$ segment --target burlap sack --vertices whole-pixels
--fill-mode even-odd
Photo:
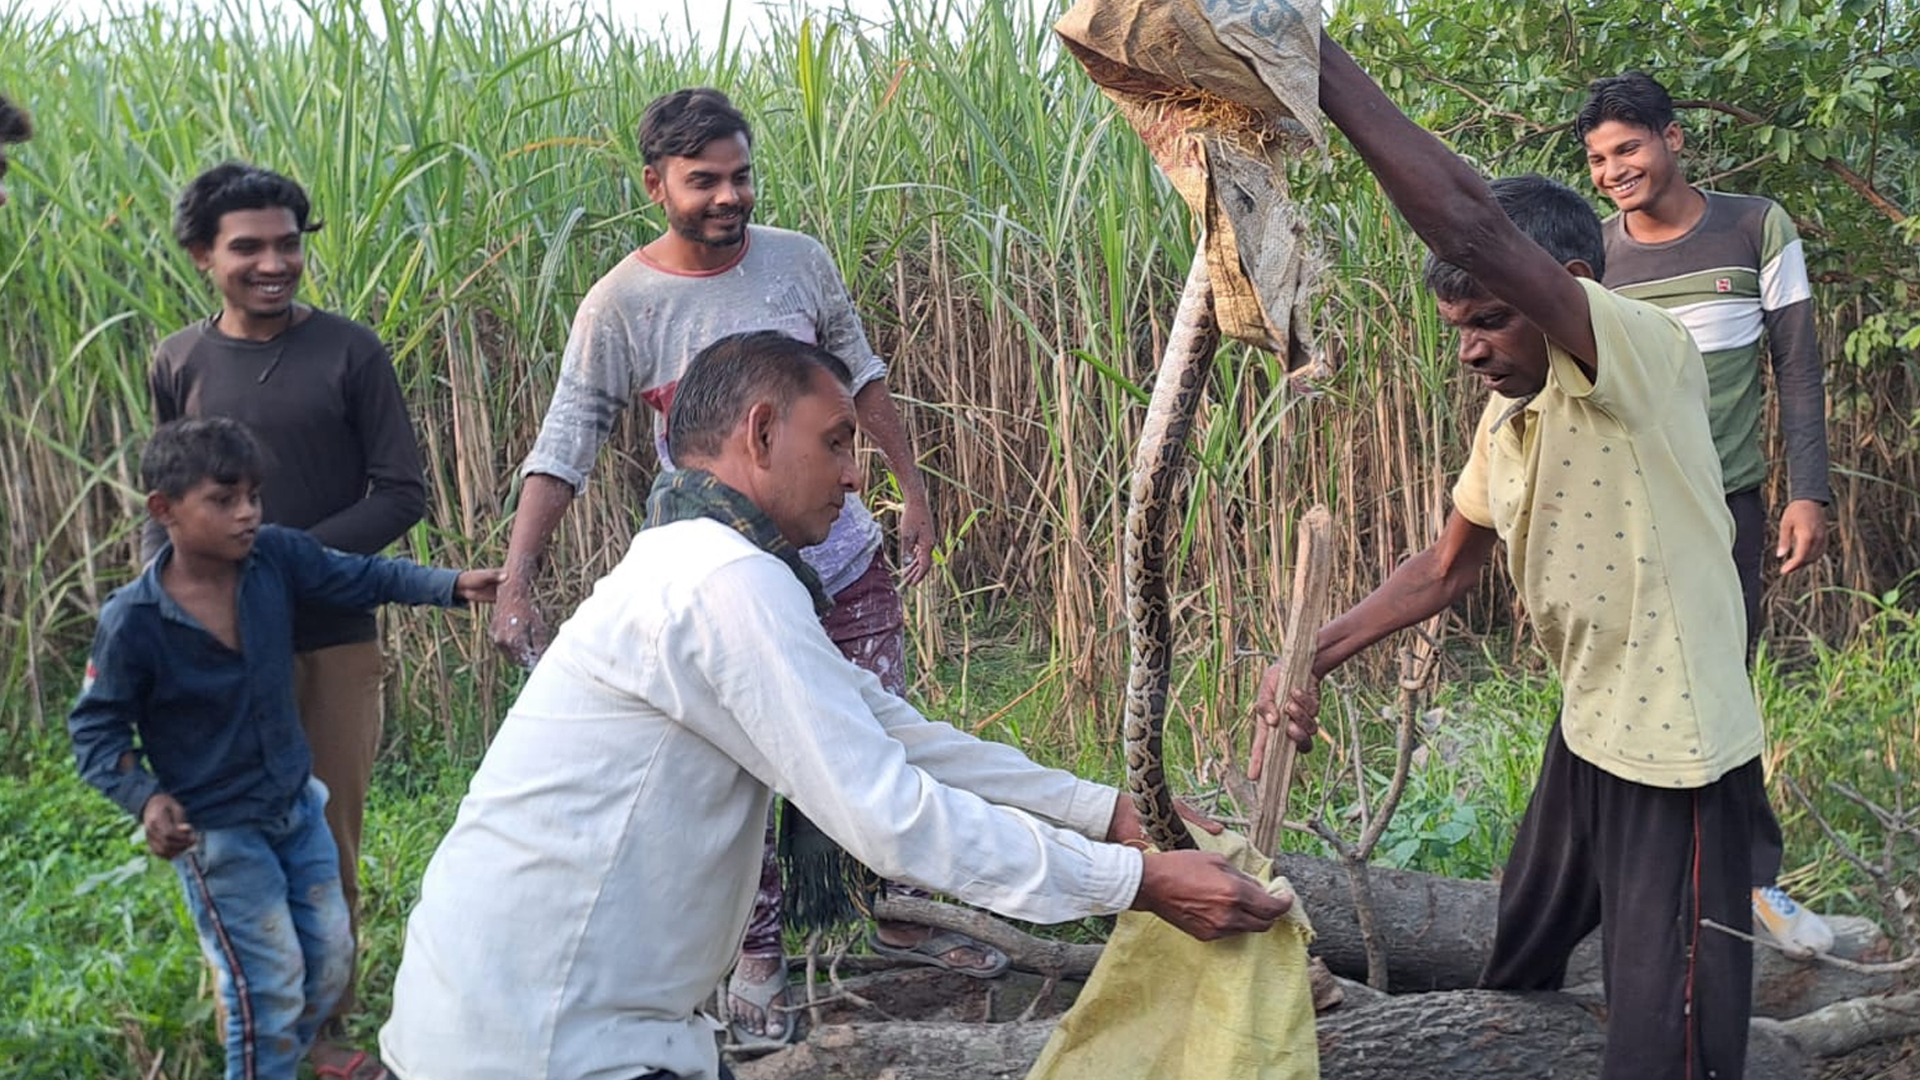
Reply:
[[[1287,194],[1284,164],[1289,157],[1316,151],[1325,143],[1317,101],[1320,16],[1318,0],[1313,0],[1141,0],[1079,0],[1055,26],[1056,33],[1147,144],[1154,159],[1204,227],[1218,321],[1226,336],[1280,353],[1292,370],[1306,361],[1306,321],[1301,317],[1311,265],[1303,223]]]
[[[1091,977],[1072,1007],[1057,1025],[1026,1080],[1318,1080],[1319,1070],[1307,947],[1313,934],[1299,902],[1269,932],[1201,943],[1150,913],[1123,912]],[[1218,852],[1274,890],[1292,891],[1244,837],[1231,833],[1216,837],[1191,829],[1201,849]]]

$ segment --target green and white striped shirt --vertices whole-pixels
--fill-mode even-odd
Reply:
[[[1789,498],[1830,502],[1822,369],[1816,345],[1802,242],[1785,210],[1768,198],[1703,191],[1708,204],[1700,221],[1683,237],[1660,243],[1641,243],[1628,235],[1621,214],[1605,220],[1606,287],[1666,309],[1688,327],[1706,362],[1710,392],[1710,421],[1727,493],[1760,487],[1769,472],[1760,437],[1762,409],[1759,350],[1763,335],[1768,342],[1779,400],[1782,440],[1789,471]]]

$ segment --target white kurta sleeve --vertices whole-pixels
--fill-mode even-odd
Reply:
[[[700,581],[664,643],[659,672],[682,672],[674,689],[678,719],[710,740],[769,787],[791,800],[832,839],[882,876],[914,882],[1014,918],[1055,923],[1129,907],[1140,883],[1141,855],[1123,846],[1099,843],[992,800],[993,795],[1013,796],[1023,779],[1041,788],[1038,810],[1087,832],[1101,795],[1065,775],[1028,762],[1013,749],[980,742],[923,720],[914,725],[889,706],[889,724],[882,724],[865,691],[873,679],[847,662],[822,630],[804,589],[777,559],[755,557],[734,561]]]
[[[909,703],[879,688],[878,680],[869,677],[862,684],[863,696],[884,728],[905,747],[908,761],[942,783],[966,789],[990,802],[1027,811],[1047,821],[1099,841],[1105,838],[1119,793],[1114,788],[1081,779],[1066,771],[1039,766],[1015,747],[971,736],[943,722],[928,720]]]

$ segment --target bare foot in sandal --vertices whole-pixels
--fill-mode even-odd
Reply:
[[[878,922],[870,944],[876,951],[899,958],[939,967],[976,978],[992,978],[1006,970],[1010,961],[1000,950],[965,935],[904,922]]]
[[[743,955],[739,959],[728,983],[726,1009],[730,1034],[736,1044],[784,1044],[791,1041],[794,1030],[793,1016],[777,1007],[787,1004],[787,967],[784,955],[762,956]]]

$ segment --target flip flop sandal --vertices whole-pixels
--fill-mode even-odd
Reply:
[[[722,1008],[728,1019],[729,1050],[745,1052],[768,1051],[784,1048],[797,1041],[799,1024],[797,1012],[774,1012],[773,1005],[777,1002],[786,1005],[789,986],[787,970],[784,961],[776,976],[763,982],[753,982],[740,977],[737,969],[728,981]],[[764,1018],[778,1017],[782,1025],[781,1035],[768,1035],[755,1032],[744,1026],[743,1020],[732,1017],[730,1005],[734,996],[757,1007]]]
[[[941,930],[914,946],[893,946],[882,941],[876,932],[868,934],[867,945],[876,953],[912,963],[934,966],[977,979],[994,978],[1006,971],[1011,961],[1001,950],[962,934]],[[963,967],[954,965],[945,958],[947,953],[960,948],[977,949],[992,959],[987,967]]]
[[[390,1080],[390,1074],[382,1064],[376,1060],[371,1061],[377,1071],[369,1076],[359,1076],[359,1070],[371,1060],[367,1051],[356,1051],[350,1059],[343,1065],[316,1066],[314,1070],[316,1077],[326,1080],[333,1078],[340,1080]]]

